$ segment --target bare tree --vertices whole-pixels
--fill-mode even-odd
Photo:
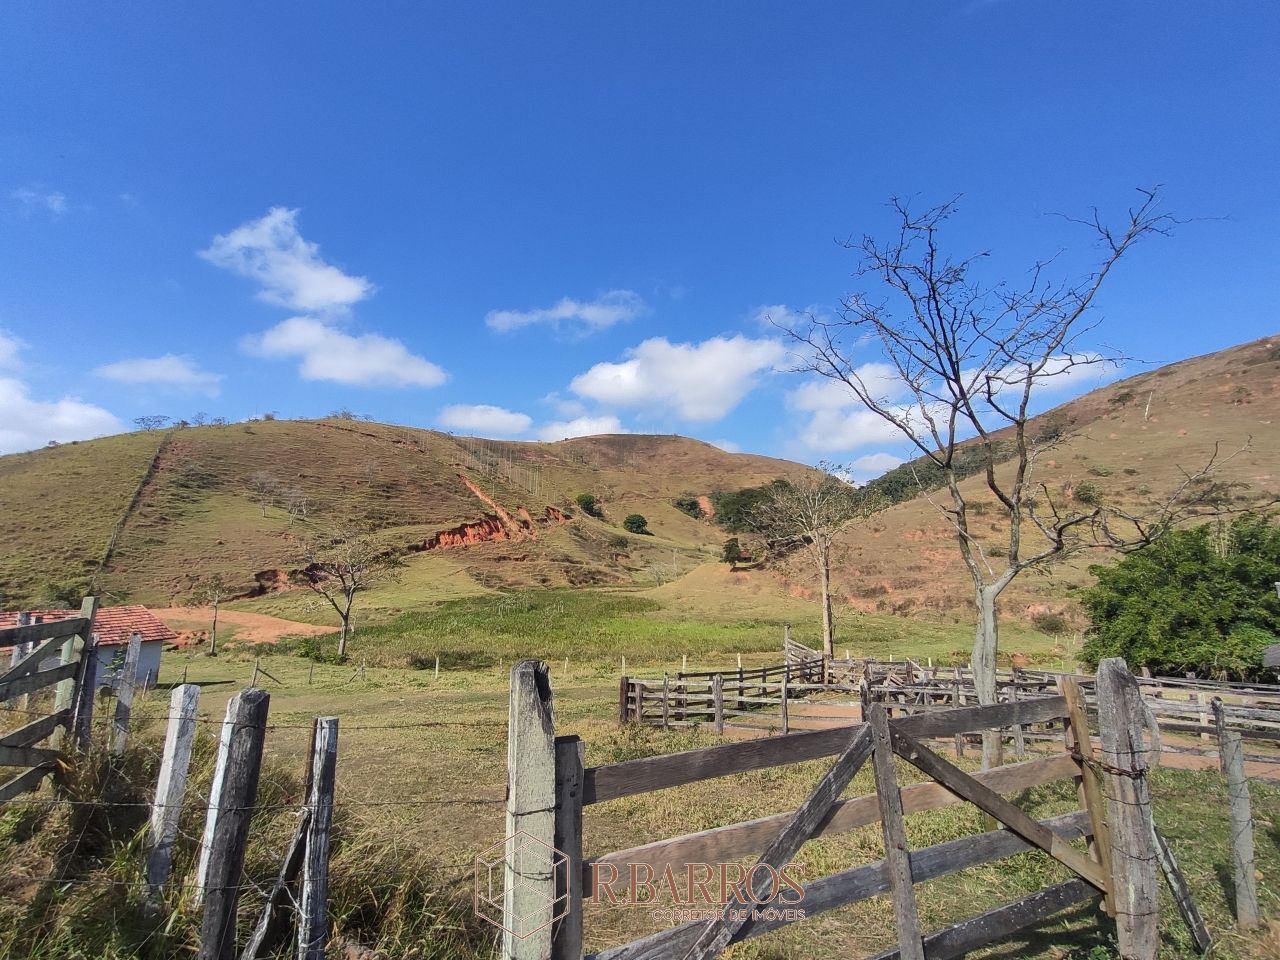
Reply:
[[[171,422],[171,418],[163,415],[148,415],[135,418],[133,422],[140,430],[147,431],[152,431],[163,428]]]
[[[826,656],[833,659],[835,653],[833,612],[831,594],[831,557],[837,536],[852,523],[868,518],[881,504],[881,498],[834,475],[829,465],[823,464],[820,468],[792,481],[771,485],[768,497],[752,512],[752,524],[765,542],[766,549],[773,554],[803,551],[813,564],[820,584],[822,615],[823,650]]]
[[[996,700],[997,599],[1015,578],[1029,570],[1041,570],[1079,551],[1092,548],[1131,550],[1151,542],[1179,521],[1219,510],[1220,488],[1209,478],[1221,463],[1216,448],[1205,467],[1187,473],[1168,495],[1137,514],[1101,502],[1083,503],[1034,480],[1035,457],[1057,439],[1039,438],[1028,429],[1036,387],[1081,369],[1117,360],[1080,348],[1080,339],[1097,325],[1086,316],[1107,276],[1133,245],[1150,236],[1168,234],[1178,221],[1158,211],[1158,190],[1145,190],[1120,227],[1106,226],[1096,211],[1083,223],[1099,243],[1102,255],[1093,271],[1073,282],[1049,279],[1050,261],[1037,262],[1021,286],[979,280],[973,267],[986,253],[956,260],[941,251],[938,232],[955,210],[955,201],[918,213],[896,198],[890,205],[900,224],[887,243],[868,237],[846,245],[860,254],[858,277],[879,280],[889,289],[887,298],[860,293],[847,297],[837,318],[811,317],[788,331],[803,349],[800,368],[844,385],[861,404],[897,429],[918,451],[922,464],[940,479],[944,493],[933,501],[952,528],[962,560],[972,580],[977,618],[972,664],[980,703]],[[975,460],[986,489],[1007,521],[994,548],[985,550],[970,519],[970,494],[960,486]],[[855,345],[868,341],[877,343],[892,376],[881,376],[885,365],[860,366],[851,356]],[[991,736],[984,743],[984,764],[995,763],[999,743]]]
[[[290,487],[284,491],[284,498],[287,510],[289,514],[291,527],[298,517],[307,518],[310,505],[310,501],[306,494],[299,487]]]
[[[259,470],[250,475],[248,482],[253,498],[260,504],[263,518],[266,518],[268,506],[274,506],[276,499],[280,492],[281,486],[280,481],[267,471]]]
[[[217,648],[217,636],[219,609],[222,601],[230,596],[232,592],[230,585],[226,583],[221,574],[213,574],[203,581],[197,591],[197,596],[200,602],[212,607],[212,621],[211,625],[209,655],[216,656]]]
[[[299,581],[328,602],[338,614],[341,620],[338,653],[339,659],[345,659],[352,607],[357,594],[377,584],[397,580],[404,562],[397,554],[382,547],[354,528],[343,528],[304,545],[302,556],[304,567],[296,576]]]

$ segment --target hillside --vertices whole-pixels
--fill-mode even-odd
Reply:
[[[1266,504],[1280,492],[1280,336],[1276,336],[1151,370],[1091,392],[1038,417],[1032,432],[1062,432],[1062,442],[1042,456],[1035,477],[1059,497],[1069,497],[1086,482],[1093,485],[1104,499],[1137,511],[1166,495],[1189,472],[1202,468],[1218,443],[1224,457],[1241,450],[1222,467],[1217,479],[1242,484],[1233,492],[1238,507]],[[899,613],[917,613],[968,620],[971,616],[970,582],[960,562],[951,532],[927,498],[918,496],[878,515],[869,527],[852,530],[843,543],[835,581],[850,608]],[[1024,575],[1007,590],[1002,601],[1006,614],[1023,619],[1042,611],[1074,615],[1071,588],[1089,581],[1087,567],[1112,555],[1099,553],[1079,557],[1058,567],[1050,578]],[[999,543],[1007,531],[981,478],[972,476],[963,485],[980,511],[988,510],[990,522],[976,524],[978,537],[989,535],[987,546]]]
[[[647,583],[669,579],[704,561],[723,539],[717,527],[677,511],[671,500],[764,482],[805,469],[787,461],[729,453],[699,441],[673,436],[616,435],[543,443],[499,442],[349,420],[267,421],[128,434],[0,458],[0,594],[10,606],[83,591],[94,576],[101,593],[163,606],[189,599],[199,580],[219,573],[243,595],[270,594],[285,584],[302,541],[318,532],[355,520],[390,546],[412,551],[403,582],[381,601],[392,608],[501,587]],[[598,496],[606,512],[603,522],[577,511],[573,498],[584,491]],[[621,530],[621,519],[635,511],[647,517],[653,536],[634,536]]]

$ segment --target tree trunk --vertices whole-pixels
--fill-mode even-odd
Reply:
[[[211,637],[210,656],[216,655],[217,637],[217,626],[219,606],[219,601],[215,600],[213,607],[213,617],[211,629]]]
[[[345,607],[341,615],[342,620],[340,634],[338,652],[338,657],[339,661],[345,661],[346,657],[346,651],[349,628],[350,613],[353,601],[353,595],[348,595]]]
[[[996,654],[998,647],[998,624],[996,606],[999,589],[992,586],[978,586],[975,593],[975,599],[978,615],[974,647],[971,662],[977,696],[980,704],[993,704],[997,702],[996,667]],[[995,731],[988,731],[983,733],[983,770],[999,765],[1001,740]]]
[[[830,585],[830,554],[829,549],[822,549],[820,553],[820,568],[822,603],[824,654],[828,660],[835,658],[833,619]]]

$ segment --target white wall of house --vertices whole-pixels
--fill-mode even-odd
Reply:
[[[123,643],[97,646],[98,672],[98,686],[114,685],[119,666],[122,664],[127,646]],[[163,642],[158,640],[141,642],[137,675],[139,685],[149,680],[152,684],[159,671]]]

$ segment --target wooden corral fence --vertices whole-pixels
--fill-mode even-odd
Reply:
[[[710,904],[713,918],[685,924],[592,954],[590,960],[709,960],[730,945],[791,923],[786,904],[802,907],[807,917],[883,894],[892,897],[899,947],[878,956],[938,960],[962,955],[1019,929],[1037,925],[1073,904],[1097,900],[1115,920],[1122,957],[1153,958],[1158,944],[1156,836],[1145,775],[1148,757],[1138,685],[1121,660],[1103,662],[1097,693],[1103,740],[1102,756],[1095,757],[1079,683],[1068,679],[1063,694],[1007,703],[935,711],[890,719],[884,705],[871,705],[868,723],[712,746],[680,753],[590,767],[584,766],[585,744],[577,737],[556,737],[550,677],[545,663],[523,660],[512,671],[508,768],[508,878],[504,908],[510,930],[535,914],[547,920],[541,928],[504,937],[503,956],[509,960],[583,960],[583,902],[600,890],[601,878],[628,874],[633,865],[646,865],[656,877],[669,868],[682,877],[691,864],[737,863],[758,856],[755,866],[742,872],[728,904]],[[680,785],[821,758],[835,759],[807,800],[795,810],[584,859],[582,808]],[[1031,849],[1040,849],[1072,871],[1073,878],[945,929],[926,933],[920,928],[913,885]],[[922,741],[1053,720],[1065,721],[1072,742],[1061,752],[971,775],[927,748]],[[807,841],[879,822],[883,828],[886,859],[808,882],[799,903],[767,885]],[[912,851],[905,841],[903,816],[963,801],[973,803],[1001,825],[1000,829]],[[1081,809],[1037,822],[1004,796],[1061,779],[1076,782]],[[853,799],[837,798],[868,760],[874,768],[877,793]],[[930,781],[899,788],[893,770],[896,755],[928,776]],[[553,849],[564,861],[549,865],[520,857],[531,841]],[[1071,844],[1087,837],[1089,853]]]
[[[78,617],[0,629],[0,646],[13,647],[13,662],[0,676],[0,702],[24,721],[21,726],[0,734],[0,767],[18,767],[20,772],[10,778],[0,773],[0,803],[35,789],[67,759],[65,748],[69,732],[75,744],[86,742],[92,721],[97,660],[92,633],[97,600],[89,597],[83,603]]]
[[[800,698],[836,691],[856,692],[856,687],[839,687],[827,681],[823,657],[806,661],[726,672],[680,673],[654,681],[622,676],[619,687],[618,714],[620,722],[636,722],[669,728],[708,725],[720,733],[730,730],[788,733],[791,728],[791,705]],[[845,723],[851,719],[849,713],[833,709],[825,718]]]

